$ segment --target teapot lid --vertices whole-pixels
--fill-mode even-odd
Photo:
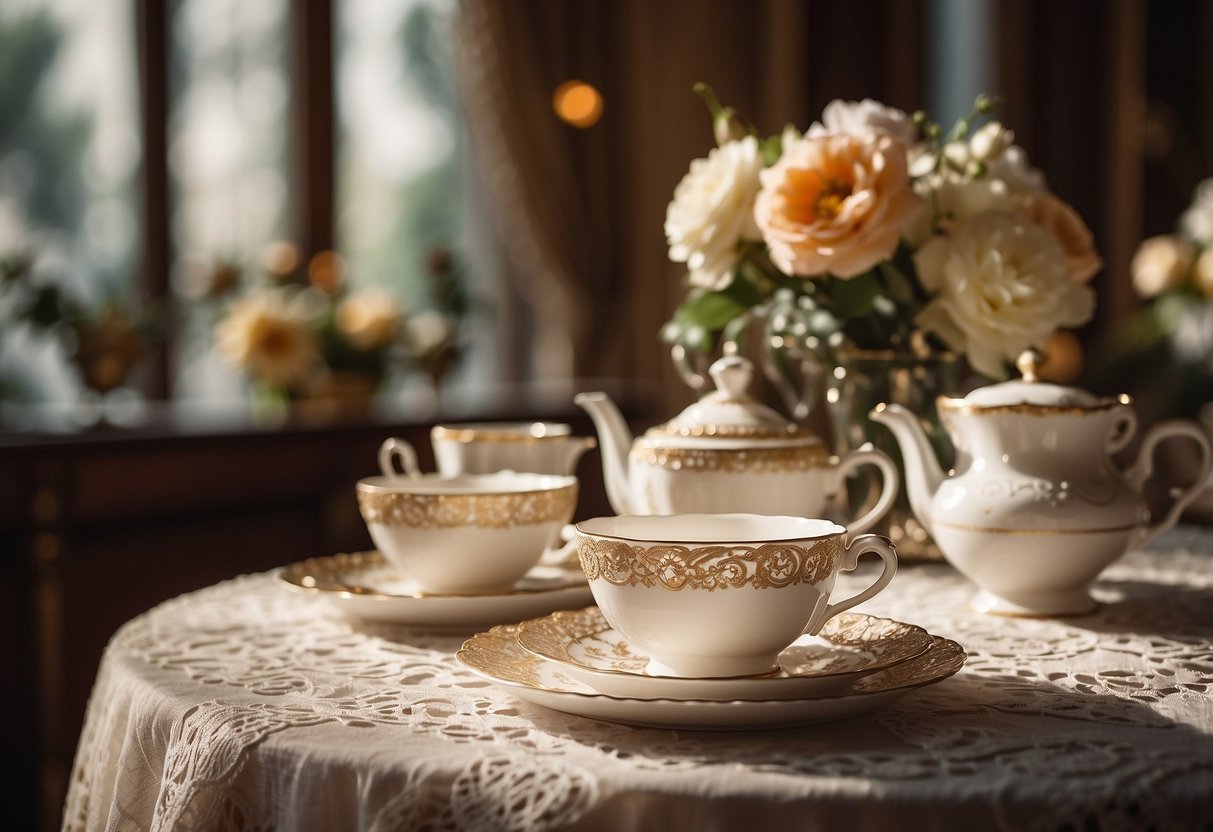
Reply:
[[[1081,388],[1038,381],[1037,369],[1044,356],[1036,350],[1027,350],[1015,362],[1023,378],[978,388],[962,399],[942,399],[938,405],[943,409],[999,409],[1004,408],[1057,410],[1061,409],[1088,410],[1102,409],[1116,404],[1127,403],[1126,397],[1112,398],[1097,395]]]
[[[753,374],[753,364],[741,355],[727,355],[714,362],[708,370],[716,389],[688,407],[668,422],[654,429],[649,433],[663,436],[734,439],[793,439],[807,437],[806,432],[771,408],[754,399],[747,391]]]

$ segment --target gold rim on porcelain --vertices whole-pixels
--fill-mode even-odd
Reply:
[[[1045,405],[1023,402],[1010,404],[990,405],[975,404],[962,399],[943,396],[936,398],[937,409],[942,412],[960,413],[1002,414],[1007,413],[1043,416],[1064,415],[1086,415],[1104,412],[1115,408],[1132,405],[1132,397],[1127,394],[1121,394],[1117,397],[1103,400],[1090,406],[1068,405]]]
[[[778,588],[804,583],[815,584],[827,579],[836,572],[842,549],[840,538],[825,539],[809,547],[783,543],[766,543],[757,546],[722,544],[691,547],[674,543],[636,545],[617,539],[583,536],[577,542],[579,559],[588,581],[601,579],[615,586],[659,587],[672,591],[687,589],[708,591],[749,586],[755,589]]]
[[[348,581],[348,573],[375,568],[385,568],[390,566],[380,551],[346,553],[314,558],[283,567],[278,577],[292,588],[314,594],[332,594],[354,596],[361,598],[390,600],[436,598],[484,598],[483,594],[420,592],[401,594],[388,593]],[[533,595],[564,591],[585,584],[583,575],[571,572],[567,581],[548,586],[529,588],[518,588],[491,593],[493,597],[504,596]]]
[[[640,442],[629,453],[630,461],[668,469],[700,472],[753,473],[804,472],[830,465],[830,455],[819,442],[794,446],[733,448],[677,448],[653,447]]]
[[[557,683],[566,683],[564,687],[542,683],[542,670],[551,668],[551,662],[525,650],[517,641],[519,625],[498,625],[465,641],[456,655],[457,660],[472,671],[496,682],[579,698],[621,701],[637,701],[632,697],[613,696],[588,690],[574,690],[570,686],[585,687],[578,683],[556,678]],[[967,657],[963,648],[954,641],[934,635],[932,645],[923,654],[857,680],[847,691],[832,699],[921,687],[939,682],[957,673],[963,666]],[[690,703],[700,702],[713,707],[727,708],[735,702],[775,702],[779,700],[735,700],[728,702],[687,698],[679,701]]]
[[[595,447],[597,443],[594,437],[577,436],[570,433],[555,433],[538,435],[521,431],[507,431],[490,428],[436,426],[430,430],[432,439],[458,442],[464,444],[474,442],[493,442],[533,444],[562,440],[584,443],[587,448]]]
[[[818,635],[839,649],[870,653],[871,659],[860,667],[854,667],[853,656],[840,655],[813,668],[788,671],[779,665],[767,673],[735,677],[657,677],[671,680],[718,681],[723,678],[740,679],[819,679],[873,672],[919,656],[931,647],[932,637],[922,628],[893,620],[857,613],[843,613],[826,622]],[[649,655],[631,651],[631,646],[625,642],[613,646],[613,653],[601,656],[611,667],[587,663],[569,652],[570,645],[583,639],[599,637],[613,629],[596,606],[581,610],[556,612],[544,617],[522,622],[517,640],[528,651],[546,659],[587,671],[627,677],[645,676],[642,669],[649,661]]]
[[[387,525],[401,525],[423,530],[467,526],[498,529],[555,522],[563,525],[571,519],[578,500],[578,484],[574,482],[554,489],[487,494],[421,494],[388,490],[372,490],[373,486],[358,485],[357,498],[365,522]]]

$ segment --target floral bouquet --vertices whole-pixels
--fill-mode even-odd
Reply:
[[[1143,405],[1155,410],[1154,416],[1196,417],[1213,397],[1213,178],[1198,184],[1191,204],[1180,218],[1176,232],[1142,240],[1129,266],[1134,288],[1147,303],[1120,334],[1119,343],[1104,352],[1110,356],[1109,367],[1103,368],[1109,384],[1127,372],[1141,380]],[[1205,421],[1213,421],[1213,413],[1205,413]]]
[[[226,263],[213,270],[207,295],[228,301],[213,332],[218,353],[243,372],[261,393],[288,398],[323,396],[354,392],[368,396],[380,383],[400,351],[405,306],[392,292],[376,286],[349,291],[335,254],[314,260],[309,266],[307,286],[291,282],[293,257],[273,256],[278,251],[272,247],[267,250],[265,275],[243,285],[240,268]],[[275,267],[286,260],[287,268]]]
[[[804,134],[789,125],[781,134],[763,138],[731,108],[721,107],[710,87],[696,86],[711,111],[718,146],[693,163],[675,191],[664,222],[671,260],[687,264],[689,292],[661,333],[677,349],[703,355],[739,340],[752,322],[761,321],[767,344],[791,344],[829,364],[845,350],[880,350],[910,357],[950,350],[966,358],[972,369],[991,379],[1005,378],[1009,366],[1027,348],[1043,349],[1055,331],[1084,325],[1092,316],[1095,298],[1087,282],[1102,267],[1089,230],[1073,208],[1053,194],[1006,127],[991,118],[997,102],[985,95],[947,132],[921,112],[910,115],[875,101],[832,101]]]

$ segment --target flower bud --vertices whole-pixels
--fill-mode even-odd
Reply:
[[[750,135],[751,131],[747,123],[739,117],[733,107],[726,107],[717,112],[713,119],[714,136],[718,146],[722,146]]]
[[[1149,298],[1180,286],[1185,282],[1194,257],[1193,246],[1183,238],[1167,235],[1161,235],[1142,241],[1132,259],[1130,269],[1134,287],[1141,296]]]
[[[969,142],[969,148],[974,158],[985,161],[998,160],[1012,144],[1014,137],[1013,132],[1007,129],[998,121],[990,121],[973,134]]]

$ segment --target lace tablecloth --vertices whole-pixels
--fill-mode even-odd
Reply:
[[[905,566],[887,591],[863,607],[957,639],[970,656],[959,675],[864,717],[794,730],[716,734],[635,728],[593,721],[526,704],[463,670],[452,657],[463,638],[347,621],[323,604],[281,590],[272,575],[250,575],[167,602],[125,625],[112,639],[99,669],[73,773],[64,821],[66,829],[593,829],[868,828],[1144,829],[1213,828],[1213,535],[1188,529],[1173,533],[1149,551],[1132,553],[1106,572],[1095,593],[1106,604],[1094,615],[1065,621],[987,617],[966,608],[974,588],[944,564]]]

